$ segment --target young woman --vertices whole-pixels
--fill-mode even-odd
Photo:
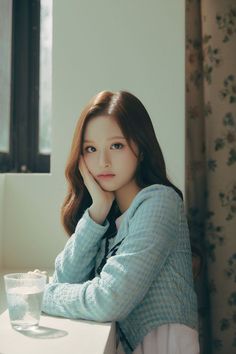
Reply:
[[[117,327],[117,353],[154,354],[199,354],[197,307],[197,301],[193,283],[191,252],[189,235],[181,191],[168,180],[164,160],[149,116],[145,108],[138,98],[126,91],[111,92],[103,91],[93,97],[83,111],[77,124],[66,169],[66,175],[68,182],[68,192],[62,208],[62,221],[69,238],[63,250],[55,259],[55,270],[51,283],[46,286],[43,301],[43,311],[52,315],[105,322],[115,320]]]

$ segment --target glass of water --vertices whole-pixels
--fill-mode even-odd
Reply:
[[[7,298],[7,302],[10,320],[11,324],[13,328],[20,331],[36,329],[39,323],[41,312],[41,308],[44,290],[46,282],[46,275],[42,274],[30,273],[13,273],[4,275],[4,279]]]

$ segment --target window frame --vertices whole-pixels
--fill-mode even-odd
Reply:
[[[40,59],[40,0],[13,0],[12,17],[12,42],[11,85],[10,122],[10,140],[9,153],[0,152],[0,172],[29,172],[46,173],[50,172],[50,155],[40,154],[39,149],[39,81]]]

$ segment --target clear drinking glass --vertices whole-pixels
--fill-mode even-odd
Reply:
[[[11,324],[13,328],[20,331],[22,330],[26,330],[37,329],[40,319],[43,294],[46,282],[46,275],[42,274],[28,273],[13,273],[4,275],[5,288],[6,290],[9,315]]]

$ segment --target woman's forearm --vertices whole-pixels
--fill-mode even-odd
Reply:
[[[53,282],[68,283],[81,283],[88,280],[91,273],[94,268],[96,255],[101,242],[101,239],[109,226],[108,220],[105,225],[101,225],[95,222],[90,216],[87,209],[77,225],[74,233],[68,241],[63,250],[57,257],[55,261],[55,271],[52,280]]]

